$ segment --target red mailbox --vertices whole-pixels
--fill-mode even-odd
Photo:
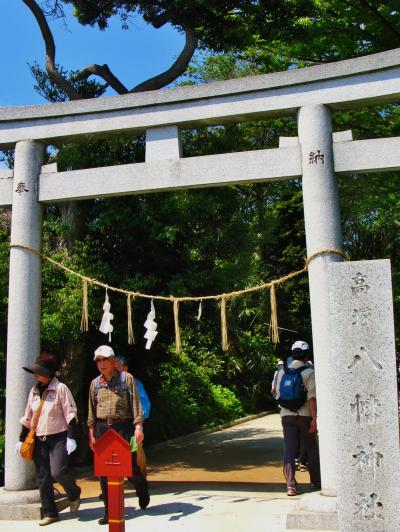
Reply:
[[[109,532],[125,532],[124,507],[124,477],[132,477],[132,454],[131,447],[127,440],[124,438],[113,429],[109,429],[98,439],[94,442],[94,472],[96,476],[103,476],[107,477],[108,489],[108,506]]]

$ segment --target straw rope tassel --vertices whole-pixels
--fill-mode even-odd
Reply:
[[[229,347],[228,338],[227,328],[226,307],[226,297],[222,295],[221,302],[221,328],[222,350],[224,351],[228,351]]]
[[[179,300],[174,298],[173,301],[173,311],[174,315],[175,331],[175,346],[176,352],[177,354],[181,354],[182,350],[180,333],[179,320]]]
[[[80,328],[82,332],[87,332],[89,328],[88,325],[88,281],[85,279],[83,279],[82,288],[82,309],[81,326]]]
[[[270,332],[273,344],[279,343],[279,329],[278,325],[277,306],[275,286],[276,283],[273,282],[271,283],[270,292],[271,315],[270,322]]]
[[[127,318],[128,340],[128,344],[131,345],[135,343],[133,328],[132,304],[133,295],[132,294],[128,294],[127,299]]]

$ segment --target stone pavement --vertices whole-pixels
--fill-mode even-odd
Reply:
[[[140,510],[134,492],[127,486],[125,499],[126,519],[125,527],[127,532],[163,532],[183,530],[193,532],[250,532],[254,530],[285,531],[286,514],[294,508],[301,496],[288,498],[285,493],[285,486],[282,471],[282,437],[279,415],[273,414],[249,420],[222,430],[206,434],[200,433],[153,447],[148,453],[148,475],[152,501],[146,510]],[[99,489],[98,481],[91,476],[80,476],[78,481],[82,488],[82,505],[77,516],[70,516],[68,509],[61,512],[61,521],[50,525],[50,530],[98,531],[108,529],[97,524],[97,520],[103,515],[102,502],[98,499]],[[0,521],[0,530],[28,532],[39,529],[36,521]],[[307,493],[308,474],[298,473],[298,481]]]

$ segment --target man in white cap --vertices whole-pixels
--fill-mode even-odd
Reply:
[[[284,362],[280,359],[276,364],[276,368],[273,377],[271,385],[271,394],[275,399],[277,395],[277,380],[279,372],[284,366]]]
[[[120,434],[129,442],[134,435],[137,445],[144,440],[143,427],[143,416],[142,407],[135,381],[132,375],[126,372],[119,372],[115,367],[115,355],[111,346],[103,345],[96,349],[94,356],[100,375],[92,380],[89,391],[88,425],[89,429],[89,444],[92,450],[96,440],[111,428]],[[134,484],[139,501],[140,508],[145,509],[150,501],[146,479],[138,467],[136,452],[132,452],[132,466],[133,476],[129,480]],[[108,500],[107,477],[100,477],[100,483],[102,491],[102,496],[105,507],[105,516],[98,521],[101,525],[108,524]]]
[[[287,483],[287,496],[293,496],[298,494],[297,483],[295,477],[295,461],[299,448],[303,447],[307,452],[311,489],[319,490],[321,486],[319,455],[316,436],[317,428],[317,411],[314,370],[307,362],[310,350],[307,341],[295,341],[290,351],[294,361],[279,372],[277,382],[277,400],[281,407],[280,413],[282,422],[284,438],[284,472]]]

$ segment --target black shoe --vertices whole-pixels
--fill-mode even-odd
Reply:
[[[310,483],[310,491],[320,491],[321,489],[321,485],[317,485],[312,483]]]
[[[137,491],[137,495],[139,499],[139,505],[141,509],[145,509],[149,504],[150,500],[150,496],[148,490],[147,485]]]
[[[107,525],[108,523],[108,515],[105,515],[105,516],[99,519],[98,522],[99,525]]]

